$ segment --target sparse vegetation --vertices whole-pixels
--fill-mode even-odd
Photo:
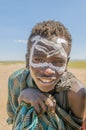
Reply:
[[[86,68],[86,61],[70,61],[68,65],[70,69],[71,68]]]
[[[0,64],[6,65],[13,64],[25,64],[25,61],[0,61]]]

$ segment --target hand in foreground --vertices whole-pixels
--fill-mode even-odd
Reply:
[[[30,106],[33,106],[38,114],[43,113],[47,111],[50,111],[55,112],[56,101],[55,100],[51,95],[47,93],[43,93],[41,92],[37,89],[32,88],[28,88],[26,89],[21,92],[19,97],[18,100],[19,103],[22,101],[26,102],[28,105],[28,103],[32,105]]]

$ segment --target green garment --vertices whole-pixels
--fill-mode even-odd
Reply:
[[[69,111],[67,97],[67,92],[70,88],[71,90],[71,78],[76,78],[69,72],[65,72],[65,73],[59,81],[55,87],[55,91],[54,91],[53,95],[56,99],[56,101],[58,104],[56,106],[56,111],[57,112],[53,113],[48,112],[43,114],[39,116],[38,116],[33,107],[29,106],[23,102],[19,105],[18,104],[18,97],[21,91],[26,88],[30,87],[37,88],[36,84],[35,84],[30,75],[30,74],[29,70],[25,69],[21,69],[12,74],[9,78],[8,87],[8,97],[7,108],[7,112],[9,117],[7,121],[9,125],[10,124],[13,123],[13,130],[79,130],[80,126],[79,124],[82,122],[81,120],[74,117],[71,115],[70,117]]]

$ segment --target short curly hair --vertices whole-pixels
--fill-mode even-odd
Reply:
[[[39,23],[34,26],[28,39],[27,46],[26,62],[26,67],[30,66],[29,65],[29,61],[30,49],[32,45],[31,38],[34,36],[40,35],[40,36],[49,40],[50,40],[54,37],[63,37],[68,41],[69,49],[68,56],[70,53],[71,49],[71,45],[72,39],[70,34],[68,30],[61,22],[52,20],[48,20],[50,21],[44,21]]]

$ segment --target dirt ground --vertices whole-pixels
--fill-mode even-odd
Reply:
[[[24,67],[24,64],[18,64],[4,65],[0,64],[0,100],[1,98],[0,103],[0,130],[11,130],[11,126],[7,126],[9,125],[6,123],[7,116],[6,109],[7,95],[7,86],[8,78],[10,75],[11,74],[18,69]],[[80,79],[86,86],[86,69],[70,69],[70,71],[74,73],[77,78]]]

